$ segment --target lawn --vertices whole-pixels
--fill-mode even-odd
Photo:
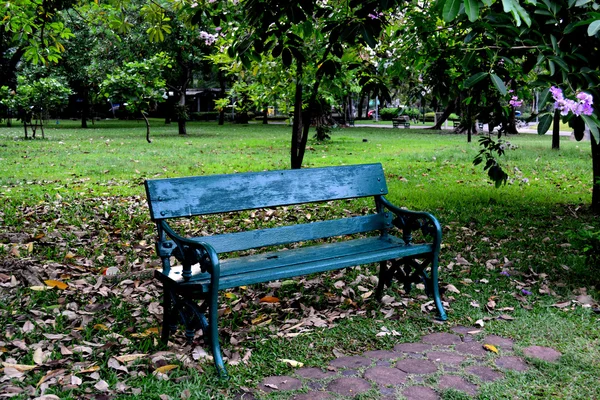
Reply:
[[[588,399],[600,397],[600,330],[598,320],[599,275],[585,258],[581,232],[599,232],[600,222],[587,210],[591,199],[591,155],[589,145],[562,138],[561,151],[551,151],[550,136],[519,135],[508,138],[513,147],[501,161],[511,176],[507,185],[497,189],[472,161],[479,149],[476,138],[468,144],[464,135],[407,129],[351,128],[333,130],[330,142],[309,141],[304,167],[381,162],[386,171],[391,201],[411,209],[430,211],[439,218],[444,230],[440,277],[450,321],[436,324],[420,287],[407,295],[396,286],[385,293],[398,301],[381,307],[369,294],[376,266],[361,266],[343,272],[233,290],[222,294],[222,329],[231,380],[219,381],[198,340],[187,346],[180,330],[167,349],[161,346],[156,334],[161,315],[159,289],[150,276],[158,263],[153,246],[155,230],[148,216],[143,189],[143,179],[289,168],[290,127],[283,125],[217,125],[213,123],[190,123],[187,136],[178,136],[176,127],[152,120],[152,144],[146,143],[143,122],[101,121],[86,131],[70,120],[49,126],[45,140],[23,140],[22,127],[0,129],[0,358],[4,365],[0,390],[21,399],[53,394],[61,398],[164,398],[232,398],[256,387],[265,376],[291,374],[294,368],[279,359],[293,359],[309,366],[323,367],[338,354],[352,355],[375,349],[390,349],[398,343],[416,340],[429,332],[444,332],[459,324],[487,333],[514,339],[517,356],[529,345],[551,346],[564,354],[557,363],[529,360],[531,369],[524,373],[507,373],[504,379],[481,385],[479,398],[563,398]],[[240,219],[216,217],[191,222],[191,229],[221,231],[278,222],[270,210],[259,210]],[[294,211],[318,220],[320,213],[358,213],[370,203],[344,203],[303,210],[277,210],[277,214]],[[107,267],[118,267],[117,279],[102,275]],[[443,391],[443,398],[463,398],[459,391]],[[278,298],[278,302],[259,301],[267,296]],[[264,398],[289,398],[273,393]],[[490,366],[497,355],[489,353]]]

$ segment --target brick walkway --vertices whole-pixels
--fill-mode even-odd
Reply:
[[[340,357],[331,361],[327,369],[313,368],[300,368],[291,376],[274,376],[265,378],[255,392],[240,394],[237,399],[260,399],[267,393],[278,391],[278,397],[299,400],[344,399],[368,392],[373,398],[382,400],[395,399],[399,396],[409,400],[439,399],[441,391],[451,388],[462,392],[470,396],[477,396],[480,383],[503,379],[505,370],[524,371],[529,368],[527,362],[513,353],[513,340],[494,335],[485,336],[481,341],[475,341],[469,332],[473,329],[459,326],[452,329],[454,333],[435,333],[424,336],[418,343],[399,343],[392,351],[382,350],[368,351],[359,356]],[[559,352],[551,348],[535,346],[523,349],[523,353],[528,357],[554,362],[562,356]],[[483,345],[492,345],[499,353],[485,349]]]

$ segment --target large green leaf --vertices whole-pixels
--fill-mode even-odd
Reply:
[[[443,17],[446,22],[450,22],[451,21],[457,16],[460,9],[461,0],[446,0],[444,4],[443,11]]]
[[[479,15],[479,1],[477,0],[465,0],[464,4],[465,8],[465,12],[467,15],[470,22],[474,22],[478,19]]]
[[[549,129],[552,122],[553,116],[550,114],[546,114],[542,116],[541,116],[539,120],[539,123],[537,129],[539,135],[544,135],[548,130]]]
[[[549,89],[551,88],[545,88],[540,94],[538,98],[538,111],[540,111],[544,108],[548,100],[549,100],[550,93]]]
[[[600,133],[599,129],[600,125],[600,121],[593,115],[590,116],[582,115],[581,116],[586,124],[590,129],[591,134],[593,135],[597,142],[600,142]]]
[[[589,25],[588,28],[587,32],[589,36],[593,36],[597,34],[600,29],[600,20],[596,20]]]
[[[502,79],[495,74],[490,74],[491,79],[494,85],[497,89],[502,95],[506,95],[507,93],[507,89]]]
[[[470,77],[463,82],[463,87],[466,89],[470,88],[482,80],[486,78],[489,74],[486,72],[480,72]]]

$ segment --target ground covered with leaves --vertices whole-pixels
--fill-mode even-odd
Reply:
[[[326,369],[332,359],[377,350],[389,350],[400,343],[416,341],[429,332],[446,332],[458,324],[513,339],[516,355],[529,345],[554,347],[564,355],[558,363],[535,362],[527,374],[509,374],[501,381],[484,384],[480,398],[600,398],[600,337],[598,299],[600,280],[586,234],[600,231],[597,217],[590,213],[585,203],[589,198],[582,172],[568,168],[581,153],[574,148],[561,153],[571,161],[561,165],[519,164],[537,188],[535,192],[527,186],[496,190],[456,156],[453,137],[440,137],[441,147],[426,154],[410,153],[404,166],[402,152],[412,141],[394,147],[395,140],[377,132],[355,130],[327,146],[312,143],[315,155],[348,159],[353,152],[354,162],[384,161],[392,202],[433,212],[441,221],[444,233],[440,275],[444,303],[450,316],[447,324],[432,321],[436,310],[420,284],[409,294],[396,285],[386,291],[381,305],[373,297],[378,267],[371,264],[332,273],[239,288],[221,293],[221,335],[231,380],[219,382],[199,331],[191,345],[185,341],[183,332],[176,333],[167,347],[157,339],[162,315],[160,286],[151,276],[159,264],[154,251],[155,227],[149,219],[145,197],[135,193],[143,168],[163,171],[144,162],[131,162],[131,178],[110,177],[94,182],[98,175],[72,174],[52,180],[21,179],[10,169],[0,187],[4,196],[0,214],[0,388],[3,397],[52,399],[75,398],[104,399],[123,398],[241,398],[248,392],[264,398],[286,398],[274,393],[257,395],[256,388],[266,376],[290,374],[299,364]],[[302,208],[274,209],[206,218],[181,223],[178,228],[193,235],[230,232],[365,213],[371,203],[341,203]],[[250,150],[239,158],[273,153],[271,133],[245,131],[231,143],[266,137],[262,150]],[[25,152],[45,151],[48,143],[7,140],[9,164],[19,165],[22,146],[39,146]],[[68,152],[100,152],[102,148],[80,148],[82,141],[65,133]],[[235,149],[219,150],[224,142],[207,138],[200,144],[210,156]],[[374,152],[362,153],[363,137],[368,137]],[[64,157],[63,144],[53,148],[52,156]],[[459,393],[447,391],[443,398],[462,398]],[[423,148],[421,139],[414,137],[414,148]],[[287,135],[281,135],[282,149],[287,145]],[[93,167],[107,172],[111,167],[99,165]],[[101,144],[112,157],[111,147]],[[207,159],[203,168],[212,170]]]

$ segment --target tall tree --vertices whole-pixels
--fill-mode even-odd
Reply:
[[[279,2],[274,0],[249,0],[241,3],[243,10],[242,17],[236,43],[230,49],[230,55],[238,57],[244,65],[249,66],[252,60],[260,60],[263,55],[268,53],[275,58],[280,58],[284,67],[292,70],[294,74],[294,115],[292,129],[291,152],[291,168],[301,168],[304,157],[312,116],[318,102],[319,90],[324,79],[336,76],[341,69],[343,57],[347,50],[358,45],[369,45],[373,48],[386,22],[384,12],[395,6],[395,2],[370,0],[345,2],[302,0],[296,3]],[[362,83],[366,84],[372,77],[364,77]]]
[[[163,53],[159,53],[149,59],[138,61],[125,63],[122,67],[117,68],[111,73],[101,82],[100,87],[101,94],[106,98],[113,102],[119,102],[125,108],[133,113],[140,113],[144,120],[146,125],[146,140],[151,144],[150,135],[150,126],[147,116],[147,112],[158,103],[166,100],[166,82],[163,76],[163,71],[171,66],[169,58]]]

